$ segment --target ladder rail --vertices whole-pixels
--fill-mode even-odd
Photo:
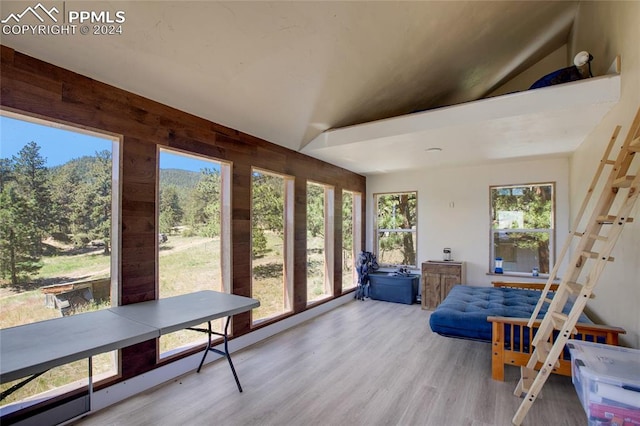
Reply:
[[[559,256],[555,261],[555,263],[539,299],[529,320],[528,327],[533,327],[533,323],[536,321],[542,307],[547,297],[551,287],[555,280],[560,266],[568,252],[572,242],[572,237],[576,236],[584,214],[603,172],[606,165],[611,164],[609,157],[614,145],[621,130],[621,125],[616,126],[598,166],[597,170],[590,184],[585,197],[574,221],[573,228],[565,242]]]
[[[611,206],[617,196],[618,190],[613,188],[613,184],[618,174],[626,175],[631,163],[624,160],[628,157],[634,157],[628,149],[633,139],[632,134],[640,133],[640,108],[634,122],[634,131],[630,131],[616,158],[615,162],[606,182],[600,198],[589,219],[587,227],[583,235],[599,235],[603,225],[598,219],[602,215],[608,215]],[[583,253],[591,250],[597,240],[592,238],[582,238],[578,243],[570,262],[568,271],[562,279],[558,290],[547,311],[557,311],[561,312],[569,296],[561,291],[565,286],[567,282],[577,282],[582,272],[582,268],[588,259]],[[533,343],[546,340],[544,336],[549,334],[552,330],[551,320],[543,320],[534,338]],[[538,313],[534,310],[535,318],[533,314],[528,322],[533,323],[537,318]],[[537,303],[541,305],[547,294],[543,294]],[[570,245],[571,241],[567,241],[564,245]],[[591,198],[588,194],[586,198]],[[556,262],[557,267],[560,262]]]
[[[514,424],[519,425],[526,415],[529,409],[535,401],[551,373],[556,363],[563,351],[566,343],[573,331],[586,302],[588,297],[577,299],[571,312],[544,361],[539,371],[529,389],[524,389],[524,385],[520,382],[516,388],[517,396],[521,396],[522,391],[526,390],[526,396],[517,411],[512,420]],[[538,360],[537,355],[538,348],[536,348],[529,361],[526,368],[533,372]]]
[[[605,267],[609,261],[609,257],[627,221],[622,219],[627,218],[640,194],[640,172],[634,178],[627,197],[617,216],[616,226],[612,231],[608,242],[601,252],[599,257],[589,272],[587,280],[579,296],[576,300],[560,331],[547,355],[539,372],[527,390],[522,377],[514,392],[515,396],[520,396],[526,391],[524,399],[513,419],[513,423],[517,425],[521,424],[529,409],[538,396],[543,386],[546,382],[571,335],[576,333],[575,327],[598,280]],[[547,342],[539,342],[536,346],[527,364],[528,374],[532,373],[539,360],[538,351],[538,344]],[[545,321],[553,315],[545,315]]]
[[[544,291],[529,322],[535,321],[542,303],[548,302],[549,306],[531,343],[534,349],[526,366],[521,368],[521,377],[514,392],[518,396],[526,395],[512,420],[515,425],[520,425],[542,389],[564,349],[566,342],[575,331],[575,327],[607,264],[615,259],[610,256],[626,224],[631,222],[629,215],[640,195],[640,165],[632,176],[627,174],[640,148],[636,145],[640,144],[640,107],[614,163],[608,159],[612,146],[620,130],[617,126],[576,218],[573,231],[568,237],[559,259],[545,287]],[[573,236],[580,237],[566,274],[561,281],[553,299],[549,301],[546,296],[557,271],[557,266],[567,253],[571,245]],[[605,163],[613,165],[589,218],[584,233],[576,232],[589,203],[592,194],[600,180]],[[563,314],[564,305],[571,295],[576,296],[569,314]],[[590,262],[591,266],[582,284],[579,279],[585,265]],[[543,363],[536,375],[537,362]],[[608,231],[605,235],[601,235],[602,230],[606,226]],[[614,216],[611,212],[612,208],[618,209]],[[554,339],[554,330],[560,331]],[[597,242],[597,252],[592,251]],[[628,188],[628,192],[621,191],[621,188]],[[621,196],[625,196],[625,200],[620,200]]]

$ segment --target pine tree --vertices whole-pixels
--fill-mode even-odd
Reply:
[[[307,184],[307,230],[308,238],[319,237],[317,236],[324,237],[325,217],[325,190],[324,186],[316,184]]]
[[[204,168],[201,172],[200,180],[191,194],[184,213],[186,222],[190,227],[192,232],[198,235],[209,237],[214,237],[220,234],[220,200],[221,179],[219,170]]]
[[[110,250],[111,220],[111,195],[112,169],[111,152],[104,150],[100,152],[96,152],[96,157],[91,169],[91,180],[89,185],[89,189],[93,194],[93,201],[89,208],[91,224],[91,232],[93,237],[104,240],[104,254],[109,254]]]
[[[21,223],[24,227],[30,241],[30,254],[37,259],[42,255],[42,241],[51,228],[53,222],[51,212],[51,197],[48,180],[49,176],[45,160],[40,154],[40,147],[33,141],[24,146],[13,160],[17,193],[25,207],[22,213]]]
[[[49,210],[51,203],[48,181],[48,175],[44,160],[39,153],[40,147],[31,141],[15,156],[11,160],[3,159],[0,164],[0,275],[5,279],[10,279],[12,285],[17,285],[39,270],[41,266],[39,262],[42,252],[42,241],[51,224]]]
[[[269,251],[266,236],[266,231],[282,237],[284,233],[284,208],[285,194],[284,179],[278,176],[272,175],[266,173],[254,172],[252,177],[252,252],[253,258],[261,257]]]
[[[172,229],[177,226],[180,225],[183,217],[183,212],[180,203],[180,199],[177,188],[173,185],[165,186],[160,190],[159,221],[159,228],[162,233],[170,234]]]

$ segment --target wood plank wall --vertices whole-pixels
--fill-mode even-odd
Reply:
[[[0,105],[2,109],[76,126],[120,135],[122,139],[121,254],[121,304],[130,304],[156,298],[156,245],[157,147],[168,147],[233,162],[232,211],[232,242],[233,248],[232,293],[245,296],[251,296],[251,211],[251,168],[255,167],[295,177],[294,314],[306,310],[306,181],[311,180],[335,186],[335,251],[341,254],[342,230],[342,189],[366,194],[365,177],[230,128],[200,118],[28,56],[1,45],[0,85],[1,89]],[[122,380],[155,368],[157,355],[155,340],[122,350]],[[250,315],[246,313],[233,318],[233,335],[238,336],[251,331]],[[341,255],[335,255],[335,297],[340,295],[342,272]],[[363,201],[363,227],[365,214]]]

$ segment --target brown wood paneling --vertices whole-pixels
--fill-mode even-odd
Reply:
[[[122,231],[125,232],[146,233],[144,232],[155,233],[155,215],[142,217],[140,216],[131,216],[122,214]]]
[[[169,132],[169,147],[192,153],[197,152],[201,155],[215,159],[225,160],[227,157],[225,150],[223,148],[198,140],[185,137],[176,136]]]
[[[333,261],[334,265],[333,290],[333,295],[340,295],[342,292],[342,253],[343,233],[342,228],[343,222],[342,213],[343,215],[342,205],[343,201],[342,192],[343,191],[341,187],[336,187],[334,191],[334,257]]]
[[[156,192],[155,186],[147,183],[143,184],[133,183],[135,182],[129,182],[127,186],[127,191],[121,196],[122,204],[122,210],[128,210],[132,212],[137,211],[143,211],[147,212],[155,208]]]
[[[149,247],[155,247],[155,243],[157,239],[155,235],[147,232],[145,233],[128,232],[122,234],[121,241],[121,247],[124,249],[130,248]]]
[[[122,162],[123,193],[127,192],[126,186],[131,183],[147,184],[155,188],[156,184],[157,155],[155,145],[143,143],[136,139],[125,138],[123,149]]]
[[[294,260],[293,309],[294,313],[298,313],[306,309],[307,301],[307,246],[306,242],[307,224],[307,181],[302,179],[296,179],[294,183]]]
[[[122,379],[128,379],[137,375],[144,371],[149,371],[155,366],[156,360],[155,351],[156,353],[156,343],[154,339],[143,343],[122,349],[122,359],[128,361],[122,363]]]
[[[6,48],[1,48],[0,51],[0,61],[4,64],[15,66],[14,60],[16,52],[12,49]]]
[[[122,136],[121,176],[122,180],[120,257],[121,275],[121,301],[125,304],[154,299],[156,295],[156,251],[157,147],[169,147],[233,163],[232,190],[232,291],[240,295],[251,296],[251,168],[256,167],[296,177],[294,256],[294,309],[298,312],[306,308],[306,239],[306,197],[300,197],[306,189],[306,179],[334,186],[338,192],[342,188],[366,194],[366,185],[364,177],[244,133],[203,119],[58,67],[1,46],[0,51],[0,106],[5,109],[68,124]],[[156,363],[156,343],[151,341],[125,349],[121,354],[125,379],[147,371]],[[251,331],[250,313],[234,316],[233,335],[238,336]],[[335,272],[336,287],[340,279],[340,255],[336,255]],[[336,249],[340,248],[339,232],[335,232]],[[342,208],[336,202],[336,215]]]

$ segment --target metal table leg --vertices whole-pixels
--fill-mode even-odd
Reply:
[[[225,357],[227,359],[237,385],[239,392],[243,392],[242,388],[231,358],[228,347],[228,328],[230,323],[231,317],[227,317],[224,329],[224,333],[219,333],[212,330],[211,321],[208,321],[208,330],[193,328],[189,328],[192,330],[204,332],[208,333],[208,343],[206,348],[205,348],[203,356],[198,368],[197,371],[199,373],[203,365],[209,351],[211,351]],[[224,352],[212,346],[212,335],[220,336],[224,338]]]

